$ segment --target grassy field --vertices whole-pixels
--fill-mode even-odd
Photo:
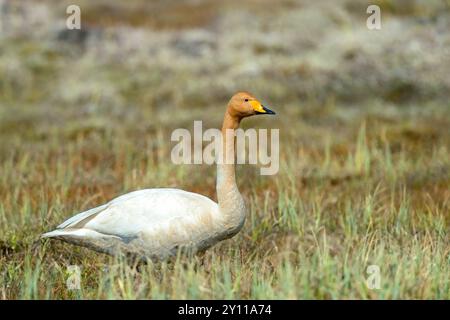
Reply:
[[[0,299],[450,299],[450,58],[450,17],[448,1],[374,1],[382,7],[383,26],[381,31],[368,31],[365,25],[367,4],[357,1],[336,1],[334,7],[320,1],[280,1],[276,8],[271,1],[230,1],[220,5],[205,0],[193,2],[156,1],[147,7],[144,1],[133,1],[128,10],[111,1],[80,2],[84,32],[71,33],[64,29],[65,1],[21,1],[8,17],[29,17],[18,27],[3,25],[0,41]],[[243,122],[243,128],[280,128],[280,172],[275,176],[260,176],[258,166],[239,165],[236,178],[249,210],[243,230],[235,237],[217,245],[198,258],[179,257],[171,262],[135,267],[127,262],[56,241],[38,242],[39,236],[75,213],[86,210],[132,190],[155,187],[175,187],[215,197],[215,166],[172,164],[170,134],[176,128],[192,129],[194,120],[203,120],[205,127],[219,127],[228,98],[237,90],[249,90],[277,112],[277,117],[256,117]],[[81,290],[67,289],[68,265],[81,267]],[[369,289],[366,284],[368,266],[380,266],[381,288]]]

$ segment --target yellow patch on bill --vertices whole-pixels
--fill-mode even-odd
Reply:
[[[255,111],[262,113],[265,113],[265,111],[262,106],[260,102],[256,100],[252,100],[251,102],[250,100],[250,103]]]

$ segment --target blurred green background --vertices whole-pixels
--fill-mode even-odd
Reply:
[[[294,108],[322,107],[328,103],[340,104],[359,109],[370,103],[388,116],[398,108],[412,104],[420,105],[422,110],[437,104],[448,104],[450,81],[450,15],[449,1],[351,1],[237,0],[225,1],[201,0],[180,1],[172,0],[139,1],[81,0],[77,2],[81,9],[82,31],[65,29],[66,8],[72,1],[5,1],[1,2],[0,102],[2,134],[16,122],[28,126],[53,125],[82,118],[83,122],[96,117],[118,118],[123,121],[139,119],[141,110],[167,108],[173,111],[189,108],[199,109],[212,105],[221,105],[237,90],[248,90],[275,106]],[[382,30],[370,31],[366,26],[368,4],[377,4],[381,7]],[[21,118],[16,111],[25,109]]]

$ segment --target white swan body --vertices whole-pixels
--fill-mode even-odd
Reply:
[[[205,250],[219,241],[232,237],[242,228],[245,218],[245,205],[235,181],[235,164],[219,162],[217,166],[217,181],[216,185],[218,204],[205,196],[177,189],[147,189],[136,191],[120,196],[105,204],[78,214],[59,225],[56,230],[43,234],[41,238],[54,238],[93,249],[97,251],[113,254],[123,253],[156,260],[161,260],[174,255],[181,249],[194,253]],[[245,91],[233,96],[228,105],[222,128],[222,137],[224,156],[234,155],[234,138],[228,139],[225,131],[237,129],[242,118],[261,113],[275,114],[270,110],[264,107],[252,96]]]
[[[135,191],[118,197],[103,205],[78,214],[59,225],[56,230],[42,235],[42,237],[52,237],[88,247],[98,251],[113,254],[119,251],[136,255],[159,259],[163,259],[176,254],[177,250],[182,247],[192,252],[204,250],[230,235],[230,232],[223,228],[224,222],[220,213],[218,204],[205,196],[177,189],[162,188],[160,189],[147,189]],[[235,228],[240,229],[244,221],[243,219]]]

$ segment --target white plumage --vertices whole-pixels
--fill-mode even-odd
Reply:
[[[66,241],[86,246],[96,250],[112,254],[119,249],[129,253],[161,259],[174,254],[180,246],[197,251],[213,244],[219,240],[220,233],[218,229],[221,223],[218,205],[207,197],[197,194],[177,189],[151,189],[139,190],[118,197],[103,205],[78,214],[59,225],[55,231],[46,233],[41,236],[60,238]]]

